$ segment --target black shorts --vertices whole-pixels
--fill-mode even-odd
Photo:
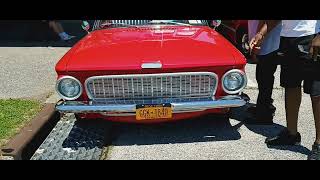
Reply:
[[[315,61],[309,57],[309,55],[305,52],[309,52],[309,46],[315,35],[309,35],[311,36],[297,37],[299,38],[285,37],[281,37],[280,49],[279,53],[279,58],[281,66],[281,74],[280,76],[281,86],[285,88],[292,88],[301,87],[302,81],[303,83],[304,92],[313,96],[320,96],[320,61]]]

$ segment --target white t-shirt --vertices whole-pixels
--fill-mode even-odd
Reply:
[[[279,49],[280,41],[281,23],[278,24],[265,38],[261,46],[261,48],[259,52],[259,55],[266,55],[275,51]],[[250,40],[256,35],[259,22],[259,20],[248,20],[248,30],[249,40]]]
[[[301,37],[316,34],[320,31],[320,20],[282,20],[282,27],[281,36],[286,37]]]

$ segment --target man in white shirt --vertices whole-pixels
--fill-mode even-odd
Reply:
[[[310,94],[311,98],[315,123],[316,129],[316,139],[312,148],[312,152],[308,159],[313,160],[320,160],[320,60],[319,56],[320,52],[320,20],[282,20],[282,25],[280,49],[282,55],[281,60],[281,86],[285,88],[285,98],[286,112],[287,128],[275,137],[265,139],[268,145],[291,145],[300,144],[301,140],[301,137],[297,129],[299,109],[301,102],[301,85],[303,81],[304,92]],[[275,27],[276,21],[268,21],[266,29],[259,31],[260,36],[257,36],[255,40],[250,43],[250,47],[253,48],[260,45],[263,39],[263,37]]]
[[[276,108],[273,106],[272,91],[273,91],[274,79],[275,79],[274,74],[277,68],[278,63],[277,58],[277,51],[279,48],[280,40],[281,24],[279,24],[266,36],[263,42],[259,51],[252,51],[252,58],[257,61],[256,72],[256,79],[258,84],[258,88],[259,92],[256,106],[248,108],[248,112],[252,115],[246,119],[246,123],[253,124],[273,124],[273,119]],[[248,29],[249,39],[253,39],[256,34],[258,29],[267,22],[264,20],[248,20]]]

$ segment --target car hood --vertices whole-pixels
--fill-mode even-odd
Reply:
[[[137,70],[142,69],[142,64],[147,63],[161,63],[163,69],[197,67],[203,67],[225,65],[235,65],[235,59],[234,54],[238,52],[234,47],[217,32],[208,27],[198,26],[148,26],[136,28],[118,28],[99,30],[92,32],[80,41],[72,50],[72,56],[69,57],[66,69],[69,71],[92,70]]]

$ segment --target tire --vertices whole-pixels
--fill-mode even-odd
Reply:
[[[249,40],[248,33],[243,29],[239,29],[237,33],[237,46],[241,53],[243,53],[244,56],[247,57],[249,56]]]

